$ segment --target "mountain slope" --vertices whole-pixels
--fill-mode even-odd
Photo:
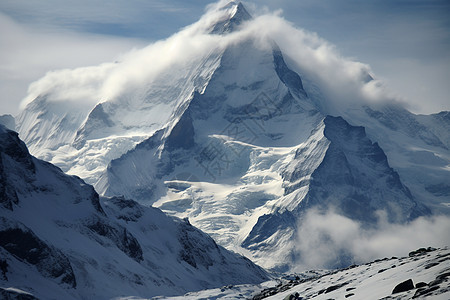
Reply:
[[[32,157],[15,133],[0,126],[0,191],[1,195],[0,220],[0,246],[2,270],[1,286],[12,287],[32,293],[36,297],[46,299],[69,299],[90,298],[105,299],[126,294],[149,297],[161,294],[174,295],[210,287],[247,282],[259,282],[267,278],[266,273],[248,260],[219,246],[208,236],[192,226],[188,221],[169,217],[156,208],[144,207],[133,201],[120,198],[100,198],[93,188],[76,177],[68,176],[52,165]]]
[[[449,248],[437,249],[429,247],[410,252],[409,257],[397,257],[378,259],[369,263],[349,267],[344,269],[331,271],[319,270],[284,276],[276,280],[258,285],[246,285],[232,286],[192,293],[179,297],[175,297],[170,299],[252,299],[256,300],[265,299],[288,299],[298,293],[300,299],[427,299],[448,299],[450,295],[449,283],[450,279],[450,252]],[[395,288],[403,282],[403,289]]]
[[[410,253],[409,257],[396,257],[380,259],[366,264],[332,272],[315,280],[307,280],[303,282],[292,282],[294,287],[265,299],[281,299],[292,294],[298,293],[302,297],[309,299],[407,299],[419,298],[447,299],[450,294],[449,284],[450,278],[450,253],[448,248],[442,249],[422,248]],[[257,296],[253,299],[263,299]]]

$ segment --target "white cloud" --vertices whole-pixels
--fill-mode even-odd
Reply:
[[[82,35],[67,31],[59,31],[35,28],[20,24],[0,12],[0,114],[7,113],[17,113],[21,101],[26,95],[28,85],[33,81],[42,77],[50,70],[65,68],[73,68],[82,65],[93,65],[114,60],[122,53],[127,52],[134,47],[141,47],[143,42],[135,39],[115,38],[86,34]],[[45,80],[53,80],[56,85],[62,85],[51,71]],[[31,92],[38,92],[31,87]],[[74,71],[73,77],[78,72]]]
[[[390,90],[394,92],[398,98],[402,99],[403,102],[407,104],[408,108],[414,112],[427,114],[441,111],[442,110],[450,110],[450,102],[449,98],[450,92],[450,85],[448,85],[448,78],[450,78],[450,55],[445,59],[441,59],[437,61],[425,61],[417,59],[409,59],[405,58],[399,59],[386,59],[377,63],[377,67],[384,75],[383,79]]]
[[[296,251],[299,259],[296,270],[302,270],[314,268],[325,268],[338,264],[343,253],[354,259],[354,263],[365,263],[378,258],[407,255],[411,251],[423,247],[441,247],[450,245],[450,218],[446,216],[421,217],[407,224],[391,224],[386,222],[381,213],[377,226],[373,228],[366,228],[356,221],[335,213],[331,210],[326,213],[322,213],[312,210],[306,216],[299,226],[298,240],[296,246]]]
[[[321,89],[326,99],[325,107],[330,114],[339,114],[350,106],[359,103],[364,103],[368,101],[394,101],[393,95],[389,93],[380,81],[374,80],[368,83],[366,81],[367,76],[372,74],[371,68],[367,65],[342,56],[333,45],[313,33],[297,28],[276,14],[263,15],[250,24],[250,29],[256,35],[263,33],[273,38],[279,45],[283,52],[289,59],[290,66],[302,76],[317,84]]]
[[[261,47],[269,47],[269,39],[273,38],[290,60],[291,67],[301,74],[305,75],[320,86],[327,97],[330,112],[334,112],[338,109],[345,109],[348,105],[360,102],[384,99],[388,97],[379,84],[370,83],[366,84],[363,79],[371,71],[367,65],[344,58],[335,50],[334,46],[312,33],[296,28],[278,15],[278,13],[262,15],[250,22],[239,32],[222,36],[205,34],[211,25],[223,18],[225,13],[216,9],[222,5],[214,5],[209,7],[207,13],[197,22],[165,40],[159,41],[139,50],[132,51],[122,56],[119,63],[114,64],[104,64],[96,67],[82,68],[50,72],[44,77],[31,85],[29,94],[25,101],[30,101],[40,94],[50,94],[53,100],[75,100],[79,98],[88,101],[110,100],[116,98],[122,93],[145,83],[150,83],[155,77],[160,75],[170,67],[176,65],[181,66],[195,59],[206,55],[215,49],[219,49],[248,37],[254,38]]]
[[[450,86],[443,81],[450,77],[450,70],[449,66],[450,58],[450,24],[448,20],[449,2],[445,0],[427,1],[401,1],[391,0],[369,1],[356,1],[352,0],[340,1],[327,0],[317,1],[284,1],[260,0],[257,5],[267,5],[272,9],[283,8],[286,18],[294,22],[299,26],[318,33],[322,37],[337,45],[338,49],[347,56],[356,57],[355,60],[370,64],[376,77],[383,80],[391,91],[395,92],[396,96],[408,104],[413,112],[420,113],[432,113],[450,109],[450,102],[448,96],[450,92]]]
[[[115,28],[130,33],[138,28],[144,27],[154,33],[166,30],[152,23],[144,24],[143,19],[155,19],[159,25],[161,21],[155,12],[179,12],[175,19],[185,19],[194,12],[200,13],[199,3],[188,4],[175,2],[169,5],[157,0],[130,4],[126,2],[111,3],[107,4],[97,1],[88,7],[85,2],[73,2],[61,7],[51,2],[34,5],[24,1],[6,1],[1,5],[5,11],[20,15],[21,20],[31,19],[29,25],[20,25],[5,15],[0,13],[0,76],[1,112],[17,112],[17,101],[26,96],[26,86],[32,81],[42,76],[49,70],[92,65],[115,60],[119,53],[123,53],[134,46],[142,46],[144,42],[138,40],[64,31],[55,31],[55,24],[73,30],[93,30],[84,27],[102,25],[113,34]],[[326,96],[333,99],[338,106],[343,103],[347,105],[356,100],[365,99],[398,98],[409,103],[414,111],[428,113],[448,108],[448,85],[444,82],[449,74],[445,64],[439,61],[432,65],[408,58],[406,63],[394,58],[389,59],[390,48],[384,46],[382,53],[376,58],[376,49],[364,49],[365,41],[373,35],[376,39],[377,30],[365,32],[374,26],[364,25],[364,30],[350,31],[360,36],[356,39],[344,38],[340,46],[357,49],[350,54],[370,52],[369,56],[360,55],[377,63],[376,70],[385,76],[392,91],[401,96],[391,96],[379,81],[364,85],[357,83],[365,72],[372,73],[368,65],[356,62],[342,57],[332,45],[314,34],[297,28],[280,17],[281,11],[271,15],[266,7],[259,7],[252,3],[248,3],[254,14],[265,14],[253,22],[253,34],[267,33],[274,37],[287,54],[296,61],[291,66],[311,77],[312,80],[320,83]],[[318,12],[330,15],[331,11],[337,11],[339,16],[331,19],[328,23],[338,22],[337,28],[352,29],[346,27],[345,11],[351,6],[350,16],[361,19],[360,10],[367,10],[367,5],[333,5],[324,10],[323,4],[311,1],[302,3],[264,1],[272,7],[286,7],[285,13],[293,18],[296,9],[302,19],[307,19],[306,25],[319,25],[310,20],[319,20]],[[397,30],[378,45],[391,45],[399,34],[404,41],[405,32],[411,32],[407,38],[409,49],[416,49],[423,37],[433,37],[421,44],[430,44],[438,38],[445,39],[448,35],[447,31],[440,30],[439,18],[426,26],[418,25],[409,30],[401,27],[406,15],[393,24]],[[207,14],[201,19],[204,24],[217,18],[216,8],[229,2],[225,0],[207,6]],[[377,28],[381,28],[383,36],[392,31],[392,23]],[[180,41],[180,33],[170,38],[166,42]],[[376,10],[369,18],[374,19],[384,12]],[[158,60],[165,58],[155,50],[152,55]],[[325,26],[325,33],[338,34],[339,30],[334,31]],[[121,80],[121,75],[115,74],[116,82]],[[399,53],[407,55],[399,45]],[[306,11],[314,15],[306,18]],[[130,75],[139,75],[138,69]],[[228,37],[221,42],[231,42]],[[133,78],[125,78],[129,83]],[[409,29],[411,23],[405,22]],[[339,22],[345,22],[340,28]],[[140,30],[139,37],[145,31]],[[203,39],[196,39],[199,44]],[[335,106],[329,110],[337,110]]]

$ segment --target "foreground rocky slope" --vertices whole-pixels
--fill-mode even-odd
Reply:
[[[181,297],[176,297],[171,299],[249,299],[257,300],[264,299],[288,299],[298,293],[299,299],[422,299],[449,299],[450,293],[450,249],[421,248],[410,253],[408,257],[396,257],[380,259],[361,265],[354,265],[344,269],[331,271],[319,270],[285,276],[277,280],[257,285],[226,286],[221,288],[187,294]]]

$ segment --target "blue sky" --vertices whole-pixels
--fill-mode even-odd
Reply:
[[[0,114],[8,113],[17,114],[19,101],[26,96],[28,85],[41,77],[48,71],[64,68],[72,68],[112,61],[132,48],[139,48],[153,41],[165,38],[199,19],[209,1],[116,0],[112,1],[96,0],[44,0],[40,1],[18,0],[1,0],[0,8]],[[281,9],[283,17],[297,26],[316,33],[334,45],[342,55],[370,65],[376,77],[382,79],[391,90],[410,104],[410,110],[421,113],[427,113],[450,110],[450,86],[448,82],[450,75],[450,2],[445,0],[414,1],[398,0],[379,0],[375,1],[339,0],[263,0],[243,2],[252,14],[257,14]]]

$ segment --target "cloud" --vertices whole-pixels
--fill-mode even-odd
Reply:
[[[299,225],[298,238],[296,246],[296,253],[299,258],[296,269],[297,271],[316,268],[323,268],[336,267],[351,263],[366,263],[378,258],[407,255],[411,251],[423,247],[441,247],[450,245],[450,216],[421,217],[407,224],[392,224],[388,223],[381,212],[377,226],[373,228],[365,228],[359,223],[336,213],[331,210],[325,213],[311,210]]]
[[[319,97],[315,100],[320,101],[323,107],[328,113],[338,115],[353,105],[375,101],[394,101],[395,97],[387,91],[383,83],[375,79],[368,83],[368,79],[373,73],[368,65],[345,57],[340,54],[334,45],[321,38],[316,34],[303,29],[297,28],[291,23],[285,20],[277,14],[267,14],[259,17],[249,24],[249,28],[256,36],[262,33],[276,41],[287,58],[288,65],[305,79],[319,86],[324,97],[324,101]],[[316,97],[312,92],[309,96]]]
[[[414,112],[427,114],[437,112],[444,110],[450,110],[450,103],[449,99],[450,91],[450,87],[447,83],[448,78],[450,78],[450,55],[446,58],[442,58],[436,61],[428,61],[416,59],[400,58],[402,59],[388,59],[377,62],[377,68],[382,69],[385,77],[382,79],[386,82],[387,88],[406,104],[408,108]]]
[[[135,39],[123,38],[114,38],[89,34],[79,34],[64,30],[51,30],[20,24],[8,16],[0,12],[0,109],[0,113],[17,113],[20,101],[27,95],[28,84],[42,77],[50,70],[66,68],[73,68],[83,65],[88,66],[113,61],[122,53],[128,52],[134,47],[143,47],[143,42]],[[46,80],[54,79],[54,75],[50,72]],[[46,92],[37,90],[32,88],[31,92]],[[57,78],[54,84],[60,84]]]
[[[350,106],[357,100],[400,99],[411,104],[410,108],[417,112],[428,113],[448,108],[448,85],[443,82],[448,76],[448,28],[444,11],[449,5],[441,0],[427,5],[418,2],[406,7],[400,2],[384,1],[376,5],[352,1],[343,3],[308,1],[299,2],[266,0],[261,3],[273,9],[283,6],[285,15],[299,24],[317,31],[336,43],[349,55],[354,55],[375,63],[375,69],[388,81],[389,89],[380,80],[366,84],[354,84],[368,73],[374,74],[368,65],[341,56],[333,45],[313,33],[298,28],[280,17],[281,11],[271,14],[268,8],[246,2],[254,14],[261,16],[253,22],[254,35],[270,34],[291,58],[290,66],[312,81],[319,83],[325,96],[334,100],[334,107],[327,107],[330,111],[343,110],[339,105]],[[176,1],[169,4],[159,0],[141,1],[132,5],[124,0],[106,4],[101,1],[67,1],[64,6],[57,5],[56,1],[34,4],[27,1],[15,1],[5,0],[0,5],[0,9],[16,20],[0,13],[0,64],[1,74],[0,87],[2,107],[3,112],[7,112],[6,106],[16,111],[18,99],[25,96],[27,85],[51,70],[93,65],[116,60],[117,55],[131,48],[143,46],[143,40],[130,39],[123,36],[134,36],[142,38],[167,36],[177,28],[190,23],[201,13],[204,4],[199,1],[189,2]],[[229,1],[221,1],[207,6],[203,22],[214,20],[218,16],[217,9]],[[155,59],[162,59],[164,55],[153,52]],[[394,13],[395,18],[387,17],[386,11]],[[373,26],[381,17],[382,23]],[[176,34],[167,40],[175,41]],[[123,35],[118,38],[111,35]],[[354,26],[355,22],[362,26]],[[411,18],[417,21],[411,23]]]
[[[341,52],[360,61],[370,64],[374,72],[376,78],[380,79],[387,85],[389,90],[395,92],[395,96],[410,104],[410,109],[417,113],[432,113],[450,109],[450,102],[447,97],[450,92],[450,86],[442,81],[450,77],[449,61],[450,57],[450,25],[448,17],[450,2],[445,0],[427,1],[403,1],[399,0],[357,1],[353,0],[341,1],[326,0],[318,1],[284,1],[262,0],[257,4],[267,6],[271,9],[283,8],[286,18],[295,22],[297,26],[316,32],[322,37],[336,45]]]
[[[384,100],[390,97],[376,80],[368,84],[365,80],[370,72],[370,68],[364,64],[342,57],[333,46],[313,33],[297,28],[279,16],[279,12],[258,16],[248,23],[238,32],[222,36],[206,34],[213,24],[230,13],[219,9],[223,2],[209,6],[206,13],[200,20],[168,38],[151,44],[139,50],[135,50],[123,55],[116,64],[104,64],[96,67],[82,68],[49,72],[46,76],[32,84],[26,102],[30,101],[38,95],[49,95],[51,100],[95,101],[120,99],[123,94],[134,90],[140,86],[150,84],[156,77],[165,75],[167,70],[175,72],[195,63],[215,51],[219,51],[229,45],[252,37],[260,47],[270,47],[270,40],[274,39],[286,55],[289,65],[304,77],[316,83],[322,90],[327,101],[322,103],[329,113],[339,114],[338,110],[343,110],[350,105],[367,101]]]

